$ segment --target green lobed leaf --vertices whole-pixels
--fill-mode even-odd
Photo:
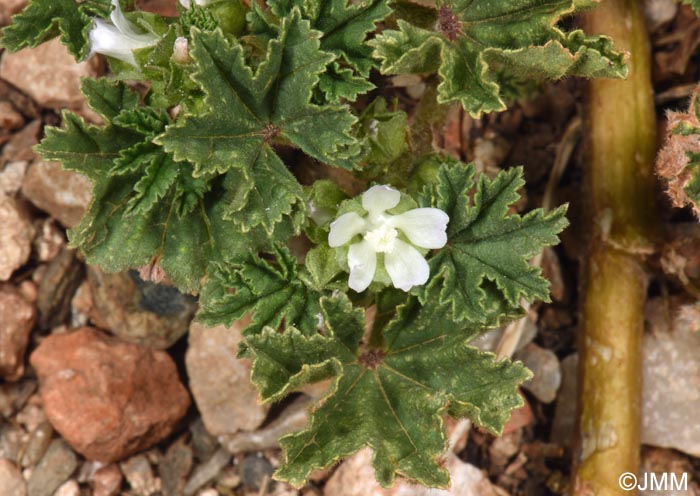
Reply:
[[[59,35],[71,54],[80,60],[86,57],[89,52],[88,34],[93,25],[92,17],[97,14],[106,17],[110,11],[111,0],[89,0],[82,2],[74,0],[30,0],[28,4],[23,11],[13,16],[11,24],[3,28],[2,46],[14,52],[26,47],[35,47]]]
[[[37,149],[46,160],[58,160],[66,169],[82,173],[93,181],[93,199],[81,223],[69,232],[71,244],[80,247],[88,262],[112,271],[140,266],[156,259],[171,279],[184,291],[197,291],[210,261],[215,262],[238,256],[247,250],[252,241],[237,234],[234,224],[224,218],[223,202],[224,190],[211,178],[192,178],[192,165],[186,162],[176,162],[160,147],[152,143],[153,137],[165,127],[168,116],[151,109],[137,106],[138,96],[119,82],[95,81],[86,80],[84,84],[88,104],[110,122],[103,127],[88,125],[79,117],[69,112],[63,114],[64,128],[46,128],[46,136]]]
[[[206,33],[194,30],[191,54],[198,68],[193,77],[206,94],[206,112],[188,115],[168,127],[164,135],[157,140],[178,160],[186,160],[195,164],[195,175],[229,173],[225,182],[231,201],[231,209],[226,215],[233,219],[245,230],[262,226],[270,233],[282,218],[290,214],[294,205],[304,209],[302,188],[274,151],[273,145],[282,142],[293,144],[311,156],[328,164],[350,168],[354,166],[361,145],[348,133],[356,120],[347,107],[327,105],[323,107],[310,103],[312,88],[333,56],[319,50],[318,32],[312,31],[296,10],[284,20],[278,37],[268,43],[267,58],[254,70],[245,63],[243,47],[226,40],[220,31]]]
[[[583,7],[590,7],[589,2],[578,2],[574,0],[500,0],[488,2],[474,2],[470,0],[445,0],[432,14],[434,30],[423,22],[417,24],[398,19],[398,30],[386,30],[369,43],[375,47],[374,56],[381,59],[381,72],[391,74],[438,72],[441,82],[437,90],[440,103],[459,101],[465,110],[474,116],[487,112],[503,110],[507,107],[498,80],[505,73],[533,79],[556,79],[568,76],[624,78],[627,71],[622,54],[614,50],[609,39],[603,36],[588,37],[580,30],[565,32],[556,26],[562,18]]]
[[[247,232],[256,227],[260,227],[270,234],[274,232],[276,226],[286,217],[292,217],[295,203],[299,202],[299,208],[305,211],[305,205],[299,201],[303,198],[303,191],[301,186],[274,151],[264,147],[251,165],[250,171],[233,169],[226,174],[224,185],[227,191],[226,201],[228,205],[226,216],[237,224],[242,232]]]
[[[351,69],[340,65],[336,62],[332,62],[328,67],[326,71],[320,75],[319,82],[319,88],[330,103],[339,103],[344,100],[351,101],[355,101],[359,95],[365,94],[375,88],[375,87],[367,78],[357,74]]]
[[[310,29],[307,21],[301,19],[298,10],[284,20],[278,38],[269,41],[267,57],[255,71],[245,63],[243,46],[232,45],[217,31],[209,33],[199,32],[194,34],[191,54],[199,69],[193,76],[207,95],[208,112],[203,115],[190,115],[170,127],[161,141],[178,160],[189,160],[196,164],[196,173],[213,172],[225,172],[235,167],[249,170],[263,148],[268,148],[280,138],[299,147],[307,154],[331,165],[353,168],[354,163],[351,158],[359,152],[359,146],[349,134],[355,119],[346,107],[332,106],[317,106],[310,103],[311,91],[332,55],[319,50],[318,33]]]
[[[320,310],[318,301],[321,295],[318,291],[306,286],[300,278],[296,261],[286,248],[276,247],[271,261],[252,255],[244,258],[240,257],[224,264],[217,264],[202,291],[200,299],[201,309],[197,317],[200,321],[210,326],[223,324],[228,326],[248,313],[252,313],[251,323],[245,330],[246,335],[260,333],[265,326],[278,329],[284,321],[285,326],[293,326],[308,334],[316,332],[319,326]]]
[[[421,300],[426,303],[433,288],[440,288],[440,302],[451,305],[455,319],[484,324],[485,310],[494,304],[494,298],[500,293],[510,307],[518,307],[521,298],[527,301],[539,300],[549,301],[549,283],[542,277],[540,268],[530,266],[529,260],[543,248],[558,243],[557,235],[569,224],[565,217],[566,207],[561,207],[549,213],[537,209],[523,216],[509,213],[509,207],[519,199],[518,191],[524,184],[521,167],[500,172],[493,181],[483,174],[475,181],[475,166],[447,160],[437,172],[437,181],[432,192],[432,205],[446,212],[451,217],[447,229],[448,244],[430,259],[431,278],[421,294]],[[494,282],[497,292],[485,289],[486,281]]]
[[[320,76],[319,86],[330,102],[337,102],[343,99],[353,101],[360,95],[375,88],[367,79],[371,69],[377,66],[372,56],[372,49],[366,43],[367,35],[374,31],[377,24],[386,18],[391,12],[388,0],[365,0],[361,2],[353,2],[346,0],[271,0],[267,2],[272,16],[259,7],[254,9],[253,27],[259,31],[269,31],[283,19],[291,14],[294,8],[298,8],[303,18],[310,20],[311,28],[321,32],[320,48],[337,56],[338,60],[329,66],[327,71]]]
[[[516,387],[532,375],[520,364],[505,360],[497,362],[494,355],[482,352],[466,343],[478,333],[473,329],[465,329],[448,318],[449,308],[433,305],[420,307],[415,299],[399,310],[399,317],[387,326],[386,345],[382,350],[366,348],[361,341],[364,334],[364,316],[362,310],[354,309],[346,296],[335,298],[322,298],[321,304],[325,325],[324,333],[307,336],[291,328],[281,335],[268,328],[259,334],[247,336],[243,348],[243,355],[254,359],[252,380],[260,388],[262,400],[277,400],[302,385],[331,377],[335,378],[326,396],[311,409],[309,424],[305,430],[284,437],[280,442],[285,452],[285,463],[275,474],[276,478],[300,485],[314,468],[325,468],[369,445],[374,450],[373,463],[378,481],[384,486],[390,486],[398,475],[428,486],[445,488],[449,483],[448,473],[441,464],[447,444],[442,417],[447,412],[458,417],[467,416],[478,425],[494,432],[500,432],[511,411],[522,403]]]

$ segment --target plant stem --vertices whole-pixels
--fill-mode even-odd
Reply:
[[[636,489],[628,492],[620,487],[619,478],[625,472],[637,473],[639,466],[641,407],[641,343],[644,327],[644,305],[646,298],[647,279],[642,256],[653,252],[659,226],[655,213],[655,180],[653,166],[656,150],[656,119],[651,82],[649,39],[638,0],[603,0],[602,5],[584,16],[588,34],[603,33],[612,37],[617,48],[628,51],[630,72],[627,81],[595,80],[590,83],[588,125],[590,147],[588,181],[590,244],[582,275],[584,289],[582,307],[578,448],[574,464],[573,494],[577,496],[636,494]]]

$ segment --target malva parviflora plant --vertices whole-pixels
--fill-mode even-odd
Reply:
[[[623,78],[627,68],[607,37],[563,30],[560,21],[595,2],[584,0],[445,0],[431,6],[398,0],[273,0],[245,3],[240,0],[180,1],[178,18],[167,18],[133,9],[131,2],[114,0],[31,0],[3,31],[2,45],[11,50],[33,47],[58,35],[78,61],[99,53],[110,61],[110,77],[82,81],[86,101],[105,123],[93,126],[72,112],[64,112],[62,128],[48,128],[37,152],[92,180],[93,200],[81,223],[69,232],[71,244],[81,249],[89,263],[114,271],[157,263],[180,290],[200,295],[202,323],[229,325],[250,313],[240,354],[253,359],[252,377],[263,401],[277,401],[306,384],[331,379],[327,393],[311,410],[307,428],[280,439],[286,456],[275,477],[301,485],[313,469],[327,467],[369,445],[378,481],[388,487],[398,475],[427,486],[446,487],[444,415],[467,418],[488,431],[500,433],[512,410],[522,404],[517,387],[532,375],[521,363],[501,360],[468,344],[479,334],[521,314],[521,301],[548,300],[548,284],[528,261],[544,247],[558,243],[557,235],[567,224],[564,208],[521,215],[510,211],[524,183],[520,167],[505,170],[492,179],[476,173],[475,167],[435,153],[414,154],[408,115],[379,98],[368,104],[368,93],[375,89],[378,74],[421,74],[436,80],[438,103],[457,103],[474,116],[504,109],[517,90],[540,80],[571,76]],[[328,180],[330,167],[343,169],[367,186],[359,197]],[[290,240],[305,237],[312,246],[300,262],[290,249]]]

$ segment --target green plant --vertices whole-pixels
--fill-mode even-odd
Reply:
[[[341,0],[271,0],[248,7],[237,0],[183,2],[178,18],[164,18],[136,10],[123,15],[118,0],[32,0],[4,31],[3,44],[12,50],[36,45],[58,34],[77,59],[97,51],[109,57],[112,76],[82,83],[87,103],[105,122],[95,126],[66,111],[61,128],[48,128],[38,152],[93,180],[93,201],[81,223],[69,232],[71,245],[81,248],[88,262],[112,271],[157,263],[180,290],[200,294],[200,320],[210,325],[228,324],[252,313],[241,354],[254,359],[253,379],[265,401],[276,401],[304,384],[332,378],[327,395],[313,408],[308,428],[281,440],[287,456],[276,477],[301,485],[312,469],[327,466],[367,445],[373,447],[378,481],[387,486],[399,475],[429,486],[444,487],[450,482],[441,460],[446,444],[442,416],[466,417],[493,433],[500,433],[513,408],[522,404],[516,388],[531,375],[523,366],[468,346],[476,336],[521,314],[521,301],[548,300],[548,284],[528,259],[557,240],[557,234],[566,226],[565,207],[521,215],[510,212],[524,183],[520,167],[507,170],[491,180],[465,164],[428,149],[418,123],[409,127],[407,114],[378,98],[360,113],[359,97],[376,87],[370,79],[378,67],[385,73],[439,73],[438,101],[458,101],[473,115],[505,108],[503,82],[517,90],[517,83],[569,75],[622,77],[627,69],[608,39],[556,27],[562,17],[592,2],[543,0],[444,2],[432,8],[401,1],[371,0],[351,4]],[[346,170],[365,186],[380,183],[359,197],[324,178],[301,184],[299,177],[322,177],[329,166]],[[313,245],[301,262],[290,252],[290,239],[304,235]],[[149,90],[138,92],[125,81],[145,81]],[[379,22],[393,28],[376,33]]]

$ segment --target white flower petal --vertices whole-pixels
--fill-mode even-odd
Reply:
[[[328,240],[330,247],[338,247],[343,245],[350,241],[355,235],[362,233],[366,226],[366,220],[361,217],[355,212],[351,212],[342,215],[331,224]]]
[[[348,253],[348,264],[350,271],[350,275],[348,283],[350,288],[358,292],[364,291],[371,283],[374,277],[376,266],[376,258],[377,256],[375,252],[367,241],[364,241],[350,245]]]
[[[118,30],[124,37],[129,39],[133,49],[140,48],[144,48],[150,46],[156,42],[159,38],[152,34],[148,33],[140,33],[135,30],[131,22],[127,20],[122,11],[118,0],[112,0],[112,4],[114,8],[110,14],[110,18]]]
[[[429,278],[430,272],[428,264],[421,254],[412,246],[400,240],[396,240],[394,250],[390,253],[385,253],[384,258],[385,266],[394,286],[404,291],[408,291],[414,286],[425,284]]]
[[[406,235],[413,245],[428,249],[442,248],[447,242],[446,228],[449,221],[449,216],[441,210],[436,208],[417,208],[392,217],[390,220],[391,225],[399,229]]]
[[[110,16],[111,23],[98,18],[94,18],[94,25],[89,34],[91,54],[100,53],[123,61],[132,65],[137,66],[133,53],[133,50],[149,47],[157,43],[160,38],[154,34],[137,32],[124,15],[117,0],[112,0],[113,10]]]
[[[379,215],[385,211],[394,207],[399,203],[401,196],[400,192],[386,185],[377,185],[366,191],[362,196],[362,207],[371,214]]]
[[[98,18],[94,18],[94,28],[89,33],[89,37],[91,53],[98,53],[118,59],[135,66],[137,65],[130,45],[124,42],[124,37],[115,26]]]

